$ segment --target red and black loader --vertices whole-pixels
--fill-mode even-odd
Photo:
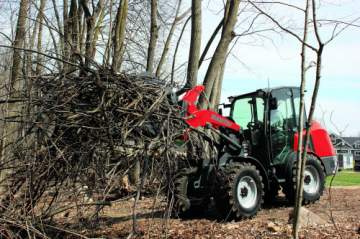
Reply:
[[[296,156],[298,137],[300,93],[300,89],[296,87],[282,87],[270,89],[260,89],[254,92],[236,96],[229,97],[230,103],[222,106],[230,109],[230,114],[227,118],[211,110],[198,109],[196,104],[199,96],[204,90],[204,86],[199,85],[193,88],[185,93],[181,100],[186,114],[184,118],[187,124],[193,128],[203,127],[211,129],[219,135],[221,139],[216,145],[218,154],[216,159],[203,161],[179,170],[174,182],[175,186],[174,195],[175,200],[174,209],[179,216],[188,215],[206,209],[211,197],[214,199],[218,211],[225,217],[238,219],[252,217],[259,211],[264,200],[271,202],[277,195],[281,188],[286,197],[290,202],[294,201],[296,190]],[[336,155],[328,133],[317,121],[311,123],[310,134],[311,138],[307,153],[304,182],[303,204],[307,204],[317,201],[323,193],[325,185],[325,177],[334,174],[337,166]],[[308,124],[305,116],[304,123]]]

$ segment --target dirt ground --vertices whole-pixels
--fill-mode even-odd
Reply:
[[[223,238],[229,239],[236,238],[290,238],[291,232],[291,224],[288,223],[291,206],[287,204],[284,198],[280,197],[274,206],[262,209],[257,216],[252,219],[235,222],[222,222],[217,220],[215,213],[209,212],[205,214],[200,218],[194,218],[186,220],[182,220],[174,218],[167,220],[164,219],[164,211],[162,208],[163,203],[158,200],[154,203],[154,198],[144,198],[139,202],[138,211],[137,229],[138,231],[137,238]],[[331,190],[331,197],[327,188],[324,195],[319,202],[305,207],[327,221],[325,225],[318,225],[308,226],[301,228],[301,238],[360,238],[360,187],[336,187]],[[133,200],[128,200],[115,203],[104,211],[100,223],[100,229],[88,236],[92,236],[110,238],[125,238],[131,233],[132,227],[132,212]],[[333,217],[333,223],[331,219],[331,212]]]

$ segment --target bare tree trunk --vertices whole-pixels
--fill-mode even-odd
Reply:
[[[105,15],[105,13],[104,8],[102,8],[99,15],[94,28],[94,34],[92,44],[92,59],[94,59],[96,52],[96,47],[102,27],[102,23],[104,19]]]
[[[46,1],[45,0],[41,0],[40,2],[40,6],[38,15],[38,19],[39,25],[37,39],[37,51],[40,52],[42,51],[42,31],[43,27],[44,11]],[[40,75],[42,70],[42,56],[39,54],[37,54],[37,63],[35,73],[36,71],[36,75]]]
[[[84,13],[83,9],[81,6],[80,0],[78,0],[78,10],[76,16],[77,14],[77,20],[76,18],[77,24],[77,33],[78,37],[77,42],[77,51],[81,54],[82,52],[82,48],[81,50],[82,44],[82,43],[84,36],[84,30],[85,26]]]
[[[192,8],[191,12],[192,16],[191,21],[191,40],[190,44],[189,57],[187,73],[187,80],[185,86],[186,87],[190,88],[196,85],[197,83],[197,77],[199,65],[199,61],[201,44],[201,1],[196,0],[192,0]]]
[[[20,74],[22,58],[22,52],[17,48],[22,48],[24,44],[25,40],[26,32],[26,22],[29,6],[29,0],[21,0],[20,2],[19,13],[17,23],[15,39],[12,45],[18,49],[14,49],[13,53],[12,66],[9,84],[7,91],[7,100],[12,98],[18,96],[19,92],[20,84]],[[10,150],[8,146],[17,139],[17,123],[13,122],[7,122],[5,118],[10,118],[18,113],[16,111],[21,111],[21,105],[18,103],[6,103],[4,112],[3,135],[2,140],[0,164],[10,159]],[[1,201],[5,191],[7,191],[7,184],[10,179],[3,181],[6,177],[12,173],[10,165],[6,165],[2,167],[9,169],[0,171],[0,183],[1,181],[0,190],[0,201]]]
[[[104,7],[103,2],[103,0],[99,0],[92,14],[91,15],[90,9],[89,9],[87,0],[81,0],[81,5],[83,9],[85,15],[86,23],[86,33],[85,54],[85,65],[89,67],[90,63],[93,59],[95,55],[95,50],[96,43],[95,38],[96,40],[95,24],[98,18],[100,13],[102,12]]]
[[[119,71],[123,60],[123,58],[125,47],[125,37],[126,23],[128,8],[128,0],[121,0],[118,9],[115,22],[115,34],[113,40],[113,47],[114,45],[113,54],[112,65],[112,69],[114,72]]]
[[[60,21],[60,17],[57,7],[56,0],[52,0],[53,7],[56,20],[58,29],[57,29],[62,37],[63,34],[63,26]]]
[[[92,16],[88,7],[88,2],[85,0],[81,0],[81,4],[84,11],[85,16],[86,28],[87,28],[86,31],[85,50],[85,65],[88,66],[89,66],[91,60],[92,52],[92,48],[91,50],[93,38],[94,23],[94,19]]]
[[[215,29],[213,33],[207,43],[203,51],[199,60],[199,67],[200,69],[201,65],[203,62],[209,49],[218,33],[222,28],[224,24],[224,19],[222,19]]]
[[[54,11],[55,19],[56,17],[58,35],[60,36],[60,40],[58,41],[60,45],[60,55],[63,55],[64,57],[64,36],[63,25],[61,24],[60,17],[57,7],[56,0],[52,0],[52,3]],[[59,68],[60,70],[61,66],[61,62],[58,62]]]
[[[26,25],[27,13],[29,6],[29,0],[21,0],[20,2],[20,6],[18,19],[17,23],[15,39],[13,45],[16,48],[20,48],[23,46],[25,38],[26,32]],[[16,81],[18,80],[20,72],[21,64],[22,53],[21,50],[15,49],[14,48],[12,66],[10,81],[10,88],[11,92]]]
[[[153,72],[154,64],[155,52],[157,41],[158,35],[157,16],[157,0],[151,0],[151,18],[150,35],[150,39],[148,48],[147,61],[146,71],[149,73],[151,73]]]
[[[172,65],[171,72],[171,84],[174,83],[175,66],[176,62],[176,58],[179,46],[184,32],[188,23],[191,18],[191,17],[192,16],[188,17],[184,24],[180,33],[180,35],[177,41],[176,46],[174,52]]]
[[[30,33],[32,31],[29,31],[29,36],[28,44],[27,48],[29,49],[33,49],[34,47],[37,30],[39,26],[38,17],[40,16],[38,15],[33,28],[32,33]],[[33,59],[32,58],[33,56],[31,52],[24,52],[24,53],[26,60],[25,66],[26,70],[25,71],[27,75],[31,76],[33,72],[32,73],[33,68],[32,70]],[[31,14],[30,12],[29,14]]]
[[[82,27],[80,35],[80,53],[83,55],[85,55],[86,36],[87,27],[86,23],[86,19],[85,15],[83,15],[82,20]]]
[[[69,15],[69,26],[68,30],[70,31],[71,37],[69,37],[71,40],[71,54],[78,51],[79,50],[78,37],[79,33],[78,14],[78,4],[77,0],[71,0]],[[70,57],[73,58],[73,56]]]
[[[226,61],[228,55],[226,55],[216,78],[214,82],[213,88],[212,88],[209,100],[210,104],[210,108],[214,110],[217,110],[217,106],[219,103],[221,95],[222,83],[225,69],[225,65]],[[223,21],[222,33],[221,37],[223,37],[224,33],[225,26],[229,18],[230,4],[230,0],[227,0],[224,11],[224,17],[222,23]]]
[[[158,77],[160,76],[161,70],[165,62],[168,52],[170,44],[177,22],[181,20],[178,16],[181,5],[182,0],[179,0],[178,3],[176,11],[175,16],[168,34],[167,38],[165,42],[164,48],[159,61],[156,71],[155,75]],[[187,15],[183,15],[184,17]]]
[[[300,147],[300,149],[304,149],[301,156],[301,160],[299,172],[297,174],[298,178],[297,179],[297,200],[295,206],[294,212],[295,218],[293,226],[293,237],[296,239],[298,238],[299,224],[299,214],[303,197],[304,172],[306,164],[307,149],[310,139],[310,129],[312,124],[313,116],[315,111],[317,96],[320,84],[321,74],[322,59],[322,55],[324,47],[324,43],[321,41],[317,25],[316,9],[316,5],[315,0],[312,0],[312,20],[314,31],[315,37],[317,41],[318,45],[316,52],[316,63],[315,84],[313,92],[308,119],[307,118],[308,123],[306,127],[305,139],[303,145],[301,145],[300,134],[299,139],[298,152]],[[309,11],[309,6],[310,4],[308,0],[307,3],[306,14],[307,15]],[[306,40],[306,35],[307,27],[304,31],[304,37]],[[304,40],[303,45],[303,49],[306,42]],[[305,73],[306,68],[302,67]],[[299,109],[304,110],[303,107]],[[305,25],[308,21],[306,20]],[[308,17],[306,16],[305,19]],[[301,57],[304,58],[304,56]]]
[[[70,40],[69,29],[69,25],[68,20],[69,22],[68,11],[68,0],[63,0],[63,34],[64,36],[62,40],[63,40],[63,44],[64,50],[63,54],[66,61],[68,61],[70,58],[70,45],[71,41]],[[66,71],[67,66],[65,63],[64,68]]]
[[[213,88],[212,93],[213,96],[211,98],[210,96],[211,108],[217,111],[217,107],[220,103],[221,97],[222,86],[224,74],[225,70],[226,60],[226,58],[223,64],[222,64],[220,72],[219,70],[219,75]]]
[[[218,73],[221,69],[221,67],[224,63],[227,53],[229,45],[234,36],[233,31],[237,18],[238,9],[239,9],[240,0],[229,0],[229,12],[227,21],[224,20],[225,24],[223,30],[223,34],[220,40],[212,58],[206,74],[204,79],[205,91],[206,96],[210,96],[213,89],[214,84],[218,76]],[[205,108],[206,100],[204,96],[201,96],[199,102],[200,108]]]
[[[109,67],[110,63],[110,57],[112,53],[111,48],[113,44],[112,42],[113,40],[113,19],[113,6],[114,0],[110,0],[109,13],[109,25],[108,30],[109,28],[109,33],[107,42],[106,46],[103,60],[103,64],[107,67]]]
[[[301,74],[300,97],[300,106],[299,119],[298,134],[297,157],[296,184],[296,195],[294,210],[293,233],[293,238],[298,238],[300,213],[302,201],[302,192],[300,192],[301,187],[300,184],[303,172],[301,172],[303,156],[301,156],[307,152],[302,152],[303,146],[303,138],[304,114],[304,102],[306,79],[306,46],[308,31],[308,22],[309,8],[310,0],[306,0],[305,14],[304,21],[304,29],[302,42],[301,59]]]

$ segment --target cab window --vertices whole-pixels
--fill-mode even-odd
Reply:
[[[230,116],[231,116],[234,121],[242,127],[242,128],[247,129],[250,122],[263,122],[264,114],[264,102],[262,98],[256,97],[245,97],[247,98],[242,98],[238,99],[234,102],[232,111]]]
[[[280,89],[278,90],[274,90],[272,93],[272,97],[275,97],[277,100],[277,109],[274,109],[270,111],[270,126],[273,128],[283,129],[283,130],[295,127],[296,125],[294,121],[295,121],[294,112],[293,113],[292,91],[289,89]]]

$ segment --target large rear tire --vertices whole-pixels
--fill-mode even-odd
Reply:
[[[307,157],[306,164],[304,172],[304,176],[303,199],[303,204],[309,204],[315,202],[320,199],[323,194],[325,187],[325,176],[324,169],[321,163],[314,155],[308,154]],[[296,193],[296,161],[294,161],[293,165],[289,174],[288,179],[284,187],[284,193],[289,202],[292,203],[295,201]]]
[[[219,180],[218,189],[215,198],[217,208],[220,214],[225,220],[250,218],[256,215],[261,208],[261,204],[263,203],[264,191],[264,187],[260,173],[255,166],[249,163],[231,163],[224,168],[219,174]]]

